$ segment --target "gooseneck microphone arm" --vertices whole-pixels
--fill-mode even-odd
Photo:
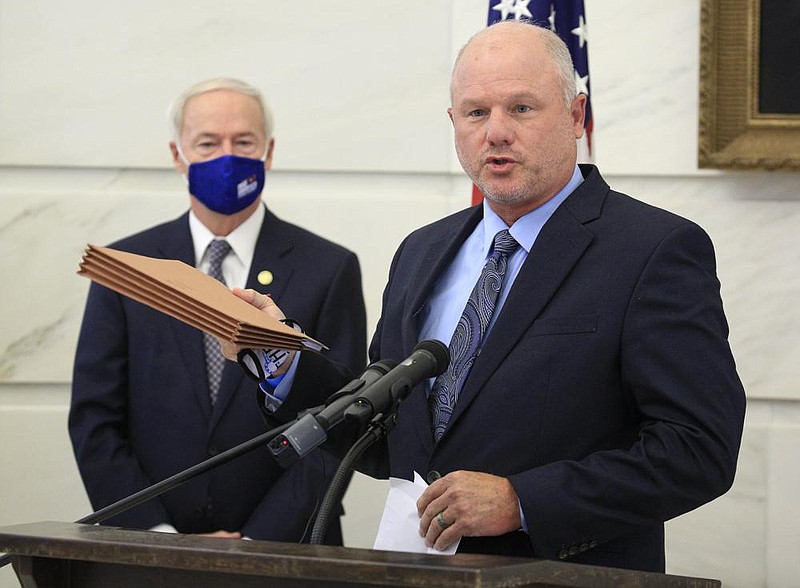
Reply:
[[[392,361],[380,361],[370,365],[360,377],[351,381],[328,399],[324,408],[315,414],[307,413],[282,434],[275,437],[269,444],[269,449],[275,459],[282,467],[287,468],[327,440],[327,432],[341,422],[348,407],[360,398],[361,390],[369,387],[387,375],[397,364]]]
[[[416,345],[410,356],[401,362],[384,376],[360,392],[355,402],[348,406],[344,413],[345,420],[365,425],[377,414],[395,411],[399,403],[404,400],[414,387],[425,380],[442,374],[448,367],[450,360],[448,348],[439,340],[423,340]]]
[[[350,482],[356,463],[362,454],[377,441],[387,436],[396,421],[396,412],[401,401],[405,399],[414,387],[425,380],[439,375],[445,371],[450,361],[449,352],[444,344],[436,340],[424,340],[417,345],[410,356],[391,370],[385,375],[361,391],[355,401],[344,410],[344,419],[350,423],[369,424],[367,431],[355,442],[342,460],[327,491],[314,524],[310,544],[321,544],[325,538],[332,510],[342,499]]]
[[[375,416],[369,428],[353,445],[342,460],[324,497],[314,524],[309,544],[322,544],[327,533],[331,514],[336,505],[340,503],[352,478],[356,463],[363,452],[379,440],[387,435],[394,423],[394,413],[387,415],[381,414]]]

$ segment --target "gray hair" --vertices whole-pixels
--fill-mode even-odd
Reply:
[[[169,107],[168,119],[173,140],[179,144],[181,134],[183,126],[185,109],[186,105],[190,99],[205,93],[218,90],[231,90],[255,98],[261,108],[265,135],[267,143],[271,138],[274,127],[273,116],[260,91],[252,85],[237,79],[220,77],[201,81],[189,87],[176,98]]]
[[[574,74],[574,67],[571,55],[567,46],[557,34],[545,26],[541,26],[529,20],[515,21],[506,20],[497,22],[475,33],[460,50],[455,61],[452,72],[454,73],[467,47],[477,38],[498,27],[533,27],[543,39],[546,49],[553,60],[555,66],[559,84],[562,90],[562,95],[565,103],[568,108],[577,94],[577,89]]]

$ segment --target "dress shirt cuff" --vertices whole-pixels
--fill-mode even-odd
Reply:
[[[166,523],[162,523],[148,529],[151,531],[165,533],[178,533],[177,529],[173,526]]]
[[[521,529],[524,533],[529,534],[529,530],[521,504],[521,503],[518,498],[518,507],[520,516],[521,524]]]
[[[297,369],[301,352],[297,352],[289,368],[285,374],[274,378],[269,378],[263,381],[259,385],[260,389],[265,393],[265,398],[264,405],[269,412],[273,413],[278,410],[288,395],[293,383]]]

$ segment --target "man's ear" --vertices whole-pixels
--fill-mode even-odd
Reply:
[[[267,149],[266,156],[264,164],[265,172],[271,169],[273,153],[275,143],[275,139],[271,138]]]
[[[586,106],[587,98],[585,94],[578,94],[573,100],[570,109],[571,115],[573,122],[574,134],[576,139],[580,139],[584,133],[584,123],[586,111]]]
[[[176,170],[183,175],[188,175],[188,169],[186,164],[180,154],[176,144],[174,141],[170,141],[169,146],[172,156],[173,165]]]

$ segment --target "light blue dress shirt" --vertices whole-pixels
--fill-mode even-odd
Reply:
[[[495,235],[506,228],[520,245],[510,257],[493,315],[484,337],[484,342],[500,313],[518,273],[531,250],[543,226],[555,211],[564,201],[584,180],[577,166],[570,180],[564,188],[544,204],[521,217],[510,227],[492,210],[487,201],[483,200],[483,218],[465,241],[448,268],[439,279],[421,315],[420,340],[435,339],[447,344],[451,339],[470,294],[490,254]],[[528,526],[520,503],[518,504],[522,530],[528,534]],[[434,379],[430,379],[427,384],[427,391],[429,395]]]
[[[509,228],[501,218],[492,210],[487,201],[483,201],[483,218],[463,244],[448,268],[439,279],[422,313],[421,319],[420,340],[435,339],[448,344],[472,290],[488,258],[496,234],[507,228],[520,246],[509,259],[506,273],[493,317],[487,330],[488,334],[501,311],[513,283],[542,228],[549,218],[571,193],[583,182],[583,177],[577,165],[571,178],[562,190],[541,206],[521,217]],[[270,412],[277,410],[291,389],[299,357],[298,353],[286,375],[260,383],[265,395],[265,405]],[[426,385],[429,394],[433,379]]]
[[[506,228],[521,246],[509,257],[507,269],[494,313],[487,329],[487,337],[500,313],[518,273],[531,250],[543,226],[558,207],[584,180],[577,166],[572,177],[565,187],[548,201],[520,218],[510,227],[492,210],[487,201],[483,200],[483,218],[465,241],[448,268],[439,279],[421,315],[420,340],[436,339],[446,344],[450,341],[472,290],[489,256],[495,235]]]

